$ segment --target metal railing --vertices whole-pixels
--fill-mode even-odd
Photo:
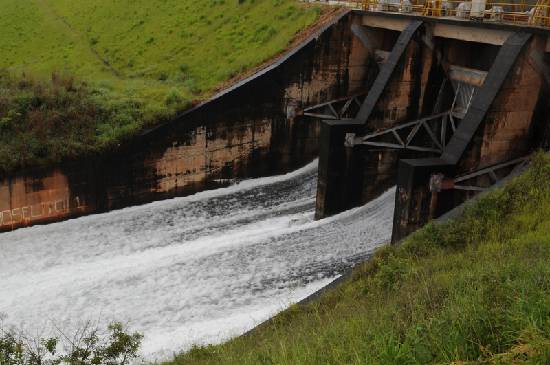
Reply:
[[[445,16],[465,19],[484,20],[510,22],[515,23],[548,26],[548,10],[550,3],[548,5],[539,3],[535,5],[526,4],[525,1],[517,2],[493,2],[489,1],[482,5],[483,9],[473,9],[472,2],[453,0],[426,0],[422,6],[422,15],[438,17]]]
[[[453,17],[464,19],[514,23],[520,25],[528,25],[550,27],[550,0],[539,0],[535,3],[524,0],[508,0],[508,2],[498,1],[486,1],[485,4],[475,1],[447,0],[368,0],[342,1],[330,0],[326,1],[312,0],[302,0],[308,2],[318,2],[333,5],[344,6],[376,12],[397,12],[436,17]]]
[[[352,0],[348,1],[342,0],[301,0],[302,2],[311,3],[318,3],[330,5],[340,6],[344,6],[353,8],[358,9],[363,9],[365,0]]]
[[[406,13],[411,13],[425,16],[442,17],[451,17],[481,21],[483,20],[514,23],[522,25],[550,26],[550,0],[538,0],[536,4],[529,4],[524,0],[520,0],[515,2],[489,1],[484,2],[452,0],[425,0],[412,3],[408,0],[402,0],[392,3],[392,6],[380,6],[380,1],[385,2],[389,0],[365,0],[364,9],[374,11],[398,11]],[[376,1],[377,6],[373,6]]]

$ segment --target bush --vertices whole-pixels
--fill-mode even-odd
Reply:
[[[138,358],[138,352],[143,336],[137,332],[129,334],[121,323],[115,322],[109,325],[106,332],[102,333],[97,326],[93,326],[90,322],[70,337],[59,331],[59,337],[43,338],[33,338],[19,331],[12,329],[7,330],[0,327],[0,365],[94,365],[98,364],[105,365],[128,365]]]
[[[28,166],[52,164],[65,159],[103,151],[112,147],[133,136],[142,128],[144,121],[144,108],[142,102],[134,98],[129,98],[118,94],[106,87],[94,88],[69,76],[55,74],[47,81],[33,79],[24,74],[16,77],[5,72],[0,74],[0,155],[2,159],[0,166],[0,175]]]

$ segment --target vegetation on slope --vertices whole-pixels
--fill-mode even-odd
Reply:
[[[248,69],[254,67],[285,49],[298,32],[310,25],[318,18],[321,9],[292,0],[141,0],[123,1],[101,0],[0,0],[0,30],[0,72],[0,119],[4,128],[11,129],[10,133],[0,133],[3,156],[11,156],[9,163],[0,162],[0,172],[42,161],[58,161],[61,156],[79,155],[84,151],[95,151],[114,145],[150,124],[156,123],[190,106],[192,102],[206,98],[222,83]],[[56,100],[60,78],[81,80],[70,82],[74,85],[62,96],[83,98],[82,105],[76,100],[70,104],[76,114],[62,111],[55,124],[59,140],[68,140],[70,146],[39,145],[40,153],[30,152],[19,155],[22,145],[45,139],[24,126],[34,124],[37,114],[51,113],[56,114],[63,102]],[[80,140],[69,130],[75,128],[73,124],[85,125],[91,130]],[[88,107],[92,104],[101,110],[95,114]],[[75,119],[80,113],[84,114],[85,122]],[[137,109],[124,116],[130,105]],[[129,120],[110,119],[112,114]],[[13,87],[21,82],[25,87]],[[28,103],[28,99],[34,99],[36,103]]]
[[[0,155],[2,159],[0,165],[0,175],[29,164],[38,165],[46,165],[63,159],[101,151],[114,146],[118,142],[136,133],[143,126],[144,106],[142,102],[129,98],[111,98],[110,91],[100,88],[94,88],[73,79],[54,74],[50,82],[43,82],[26,76],[15,78],[6,73],[0,73]]]
[[[217,346],[198,347],[180,355],[165,365],[200,364],[445,364],[550,364],[550,157],[540,154],[530,170],[504,187],[491,193],[469,207],[461,217],[441,225],[430,225],[414,234],[401,245],[380,250],[371,261],[356,269],[351,279],[308,304],[294,306],[250,334]]]

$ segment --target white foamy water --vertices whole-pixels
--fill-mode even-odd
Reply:
[[[288,175],[248,180],[230,187],[49,225],[28,228],[0,235],[0,312],[8,315],[5,322],[34,331],[56,326],[70,332],[87,320],[108,322],[114,320],[125,322],[145,335],[141,353],[148,358],[169,356],[194,344],[216,343],[241,333],[334,280],[342,271],[365,258],[378,246],[390,238],[394,203],[394,188],[367,205],[321,221],[313,221],[318,164],[314,162]]]

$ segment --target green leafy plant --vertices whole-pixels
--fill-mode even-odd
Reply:
[[[138,351],[143,337],[139,332],[127,333],[125,328],[119,321],[109,324],[106,331],[101,332],[98,326],[89,322],[71,337],[58,330],[59,337],[39,338],[34,338],[20,331],[0,327],[0,365],[125,365],[135,362],[138,358]]]

